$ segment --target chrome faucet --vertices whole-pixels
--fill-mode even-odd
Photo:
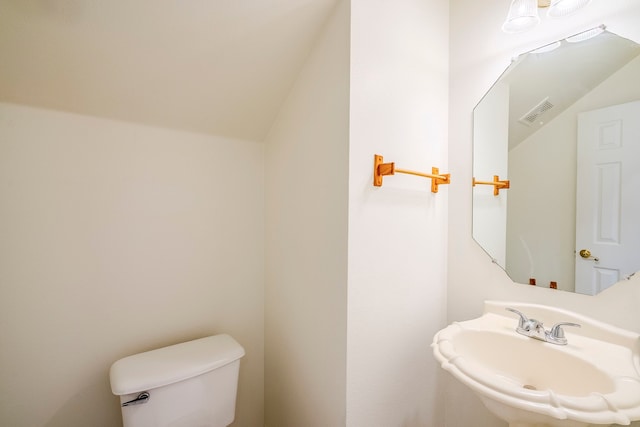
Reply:
[[[508,307],[505,309],[519,315],[520,317],[516,331],[525,336],[558,345],[567,345],[567,340],[564,333],[563,326],[568,326],[581,327],[580,324],[569,322],[561,322],[555,325],[549,330],[545,330],[543,323],[535,319],[530,319],[521,312],[512,308]]]

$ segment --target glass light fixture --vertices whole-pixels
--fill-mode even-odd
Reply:
[[[538,11],[539,8],[548,8],[547,16],[553,18],[570,15],[589,4],[592,0],[512,0],[507,17],[502,27],[503,31],[507,33],[519,33],[531,29],[540,22]]]
[[[506,19],[502,27],[502,30],[507,33],[516,33],[528,30],[538,24],[540,21],[538,14],[538,4],[537,0],[512,0],[510,8]]]
[[[546,16],[553,17],[560,17],[569,15],[575,12],[581,8],[587,5],[592,0],[552,0]]]
[[[512,0],[507,18],[502,25],[502,30],[506,33],[518,33],[534,27],[540,22],[540,18],[538,15],[538,0]]]

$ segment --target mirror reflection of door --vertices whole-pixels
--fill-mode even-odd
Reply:
[[[577,187],[576,202],[576,292],[593,295],[613,285],[622,278],[635,272],[640,258],[640,100],[582,113],[578,117]]]

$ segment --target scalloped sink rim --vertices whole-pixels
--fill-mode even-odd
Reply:
[[[640,420],[640,335],[563,309],[536,304],[495,301],[485,301],[484,315],[468,321],[454,322],[435,334],[432,345],[435,358],[441,363],[441,367],[478,394],[487,407],[499,417],[511,423],[525,422],[546,423],[559,426],[565,421],[566,425],[591,424],[613,424],[628,425],[633,421]],[[611,384],[597,391],[585,390],[581,393],[562,393],[549,389],[530,390],[515,382],[509,383],[501,373],[456,350],[455,339],[462,332],[467,335],[476,332],[480,334],[502,334],[506,343],[512,337],[516,343],[523,339],[535,341],[540,347],[536,350],[563,353],[562,359],[579,359],[610,378]],[[524,337],[516,332],[517,316],[507,311],[506,307],[516,308],[530,317],[542,321],[547,328],[558,322],[567,321],[581,324],[582,328],[565,328],[565,334],[569,343],[564,347]],[[544,369],[545,360],[540,360],[540,367]]]

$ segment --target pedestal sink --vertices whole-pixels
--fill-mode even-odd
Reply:
[[[486,301],[483,315],[475,319],[451,324],[436,334],[432,345],[435,356],[443,368],[476,393],[488,409],[500,418],[508,422],[510,427],[585,427],[591,425],[628,425],[633,421],[640,420],[640,334],[624,330],[569,311],[540,305],[511,302]],[[513,308],[549,325],[562,322],[580,323],[581,328],[569,328],[565,333],[567,345],[559,345],[531,338],[515,332],[519,319],[505,308]]]

